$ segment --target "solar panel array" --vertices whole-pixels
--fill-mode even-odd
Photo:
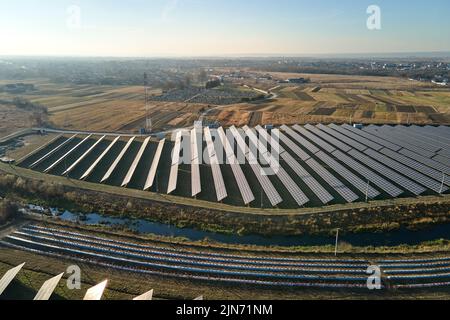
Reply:
[[[202,138],[201,140],[202,135],[201,130],[194,128],[191,132],[191,187],[192,197],[197,196],[201,191],[200,168],[200,153],[202,149]]]
[[[231,145],[225,133],[224,129],[221,126],[218,130],[218,133],[225,150],[226,154],[227,162],[231,168],[241,194],[244,204],[247,205],[254,201],[255,197],[246,178],[238,161],[234,153],[234,150]]]
[[[131,137],[125,146],[112,164],[106,173],[103,177],[101,181],[102,182],[104,182],[109,179],[114,171],[117,167],[120,162],[125,155],[128,150],[132,144],[136,137]]]
[[[217,201],[221,201],[228,196],[220,165],[217,155],[212,137],[211,130],[207,127],[204,129],[205,133],[205,137],[207,144],[207,148],[209,156],[209,163],[211,167],[212,171],[215,188],[217,197]]]
[[[267,175],[263,175],[263,170],[259,163],[250,162],[257,158],[257,155],[250,153],[253,153],[247,146],[243,137],[237,128],[236,129],[233,125],[230,129],[238,145],[238,147],[242,153],[250,163],[249,162],[250,167],[265,193],[269,200],[272,206],[276,207],[275,206],[281,203],[283,199],[273,185]]]
[[[165,143],[165,139],[162,139],[158,144],[157,150],[152,162],[151,168],[150,168],[146,182],[144,188],[144,190],[148,190],[153,186],[157,172],[157,170]]]
[[[272,169],[274,169],[275,173],[294,199],[299,206],[302,206],[309,202],[309,199],[289,175],[281,165],[279,159],[275,159],[272,152],[271,155],[263,143],[258,143],[258,138],[253,130],[247,128],[246,132],[250,139],[250,143],[256,144],[259,148],[259,152],[261,152],[267,163],[271,164]],[[272,151],[280,148],[275,142],[270,139],[268,134],[260,126],[259,128],[264,136],[261,138],[265,139],[266,143],[270,143],[273,147]],[[279,157],[279,153],[277,156]]]
[[[196,128],[189,132],[185,130],[177,132],[172,150],[166,148],[165,140],[159,141],[155,155],[150,159],[145,158],[146,151],[152,142],[150,137],[140,137],[142,142],[136,154],[130,151],[140,144],[135,136],[130,136],[119,148],[118,143],[124,137],[118,136],[108,142],[108,135],[90,134],[59,135],[21,159],[18,165],[46,172],[59,172],[63,161],[67,166],[61,174],[108,183],[118,183],[127,188],[134,177],[136,184],[142,183],[143,190],[149,190],[161,179],[168,179],[167,194],[177,190],[181,152],[186,157],[188,152],[191,160],[190,180],[192,197],[205,197],[200,175],[202,162],[204,138],[206,142],[208,163],[205,164],[211,169],[217,200],[248,205],[256,201],[255,192],[261,191],[261,206],[264,194],[274,208],[279,205],[300,207],[314,203],[347,202],[362,201],[365,194],[368,199],[382,199],[415,195],[448,193],[450,189],[450,131],[449,127],[417,126],[368,126],[361,129],[345,124],[316,125],[284,125],[278,130],[272,130],[272,136],[259,125],[254,129],[247,127],[240,129],[233,127],[226,133],[224,129]],[[231,172],[236,182],[242,202],[229,192],[238,192],[225,184]],[[150,166],[145,182],[137,176],[142,168]],[[169,166],[162,164],[162,159],[168,158],[171,150],[171,161]],[[222,164],[219,157],[221,151],[225,151],[226,163]],[[161,178],[157,178],[159,169],[170,170]],[[188,196],[184,188],[180,188],[178,195]],[[124,164],[132,162],[122,174]],[[237,162],[243,155],[244,163]],[[249,181],[257,181],[255,186]]]
[[[180,153],[181,149],[182,133],[181,131],[178,131],[176,135],[175,141],[175,145],[172,152],[172,162],[169,176],[169,180],[167,194],[169,194],[176,190],[177,186],[178,175],[178,171],[180,162]]]

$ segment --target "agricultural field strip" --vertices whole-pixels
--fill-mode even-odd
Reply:
[[[442,172],[434,169],[423,164],[419,162],[389,149],[385,148],[379,151],[380,152],[403,164],[408,166],[423,174],[424,174],[434,179],[434,180],[442,182],[444,176]],[[450,186],[450,176],[445,176],[444,183],[448,186]]]
[[[218,133],[225,150],[228,164],[229,164],[233,172],[235,178],[243,200],[245,205],[249,204],[255,200],[255,197],[246,178],[238,161],[234,153],[234,151],[229,141],[223,128],[221,126],[218,130]]]
[[[367,166],[373,169],[379,173],[387,177],[398,185],[401,186],[416,195],[420,195],[426,191],[426,188],[419,185],[413,181],[396,172],[388,167],[376,161],[360,152],[356,150],[351,150],[349,153],[352,157],[363,163]]]
[[[192,197],[194,197],[200,193],[202,189],[201,185],[200,168],[200,161],[199,156],[202,151],[202,134],[200,129],[194,128],[191,132],[191,181]]]
[[[169,194],[176,190],[177,186],[178,175],[178,171],[180,162],[180,153],[181,149],[182,133],[181,131],[178,131],[176,135],[175,145],[172,151],[172,161],[169,178],[169,182],[168,187],[167,194]]]
[[[337,178],[315,160],[312,157],[308,156],[306,160],[304,160],[307,165],[317,174],[331,187],[345,199],[349,203],[356,201],[359,197],[352,191],[347,187]],[[300,136],[290,128],[286,126],[283,126],[283,129],[293,137]],[[302,137],[300,140],[305,140],[307,144],[302,146],[309,148],[315,151],[320,152],[320,150],[316,147],[304,139]],[[280,133],[280,138],[288,145],[293,145],[292,141]],[[304,154],[306,154],[302,149],[295,144],[294,148]],[[298,154],[295,150],[291,150]]]
[[[45,168],[44,173],[48,173],[50,171],[59,164],[63,161],[71,154],[87,141],[93,136],[91,135],[89,135],[86,137],[77,144],[63,155],[52,164],[46,169]]]
[[[59,228],[59,229],[44,227],[36,225],[28,225],[22,228],[24,230],[41,233],[49,235],[57,235],[61,237],[66,237],[70,239],[75,239],[89,241],[103,244],[107,243],[128,249],[133,248],[143,252],[158,253],[172,256],[194,258],[202,260],[212,260],[224,262],[231,261],[248,264],[256,263],[258,264],[262,262],[268,265],[288,266],[290,265],[313,266],[317,266],[317,263],[325,267],[330,266],[335,267],[344,265],[347,268],[358,268],[369,264],[368,260],[358,259],[321,259],[317,258],[313,259],[309,258],[305,259],[278,257],[274,257],[252,256],[210,252],[206,251],[193,251],[182,249],[178,247],[168,247],[152,245],[145,245],[128,241],[124,241],[95,236],[90,234],[74,232]],[[450,257],[437,260],[439,261],[450,261]],[[388,264],[388,261],[383,262]]]
[[[255,158],[256,160],[256,155],[250,154],[250,150],[248,150],[247,146],[243,137],[236,127],[232,126],[230,129],[234,137],[237,142],[238,147],[242,153],[250,163],[250,166],[260,184],[267,196],[273,207],[282,202],[283,200],[267,176],[262,174],[262,170],[261,166],[257,163],[251,163]]]
[[[160,141],[159,141],[156,153],[153,159],[151,167],[143,190],[146,191],[150,189],[153,186],[155,179],[162,153],[165,143],[165,139],[164,139]]]
[[[365,150],[365,154],[371,157],[379,162],[384,164],[395,170],[403,175],[424,186],[438,193],[443,192],[447,192],[448,188],[444,186],[441,191],[442,183],[432,179],[398,162],[371,149]]]
[[[106,173],[103,177],[100,182],[102,183],[110,178],[112,174],[124,156],[136,138],[137,137],[131,137],[125,146],[112,164]]]
[[[305,162],[320,176],[337,192],[349,203],[351,203],[359,199],[358,195],[357,195],[346,186],[337,178],[327,170],[315,160],[311,158]]]
[[[272,150],[279,150],[281,158],[285,161],[288,166],[294,171],[319,199],[324,204],[326,204],[333,200],[334,198],[316,179],[309,174],[309,172],[302,167],[279,143],[278,141],[274,141],[262,127],[259,126],[255,128],[260,131],[259,132],[263,139],[270,145]],[[279,135],[278,140],[281,140],[280,135],[283,133],[278,132]]]
[[[365,182],[342,165],[324,152],[320,151],[317,155],[324,163],[353,185],[356,188],[364,194],[367,194],[370,199],[373,199],[380,195],[380,193],[370,185],[370,183]]]
[[[355,282],[362,281],[366,283],[367,279],[366,275],[360,276],[314,275],[279,273],[263,272],[245,271],[235,271],[223,269],[205,269],[197,267],[191,267],[152,262],[154,263],[116,256],[117,253],[112,250],[102,249],[97,250],[103,253],[97,253],[86,251],[92,247],[72,244],[61,240],[59,245],[53,245],[26,239],[18,236],[9,235],[6,238],[9,242],[41,248],[49,251],[64,252],[73,255],[87,257],[91,259],[96,259],[112,261],[130,266],[145,268],[151,268],[169,270],[177,272],[196,274],[225,275],[239,277],[251,277],[271,279],[282,279],[320,281],[346,281]],[[66,246],[61,246],[62,242]]]
[[[64,176],[69,173],[80,163],[106,138],[106,136],[102,136],[80,157],[62,174]]]
[[[260,270],[271,272],[299,272],[333,274],[365,274],[367,266],[361,266],[358,268],[349,268],[337,266],[275,266],[269,267],[262,262],[255,264],[239,263],[229,260],[221,262],[207,259],[192,259],[189,257],[182,257],[166,256],[159,254],[154,254],[133,249],[113,245],[98,243],[94,243],[88,240],[78,239],[67,239],[68,237],[53,236],[49,237],[44,235],[39,235],[24,231],[17,231],[12,236],[19,236],[39,242],[70,246],[85,250],[107,253],[114,255],[122,256],[144,260],[164,262],[169,264],[192,265],[203,267],[214,267],[228,269],[237,269],[257,271]]]
[[[139,164],[146,149],[150,141],[151,137],[147,137],[144,141],[140,148],[140,149],[128,171],[121,185],[122,187],[127,186],[130,182],[135,173],[136,169]]]
[[[77,134],[76,134],[71,137],[65,140],[60,144],[47,153],[39,159],[37,160],[28,167],[33,168],[48,158],[66,145],[77,137]]]
[[[206,127],[204,130],[206,142],[207,142],[207,147],[209,158],[210,165],[212,172],[217,199],[218,203],[224,199],[228,196],[225,184],[217,155],[214,142],[212,138],[212,134],[210,128]]]
[[[351,131],[345,129],[341,126],[336,125],[331,123],[330,127],[335,130],[342,134],[371,148],[377,151],[381,150],[384,147],[362,136],[359,136]]]
[[[381,132],[380,127],[372,126],[368,126],[370,127],[365,127],[363,130],[379,137],[383,139],[387,140],[400,146],[404,149],[401,150],[407,149],[417,154],[421,155],[425,157],[430,158],[436,154],[433,152],[428,151],[421,148],[413,145],[403,139],[399,138],[399,136],[385,131]]]
[[[399,196],[404,193],[404,191],[395,186],[390,182],[375,173],[370,169],[363,165],[358,162],[351,157],[338,150],[336,150],[332,155],[350,167],[368,180],[369,182],[374,184],[383,190],[391,196],[395,198]]]
[[[352,148],[344,143],[328,134],[314,126],[308,124],[303,127],[314,133],[317,136],[323,139],[329,143],[335,146],[339,149],[345,152],[349,152]]]
[[[316,127],[320,130],[324,131],[330,135],[348,145],[357,150],[362,151],[366,150],[368,147],[346,136],[327,126],[320,124]]]
[[[299,206],[303,206],[310,201],[309,199],[298,186],[281,165],[279,161],[273,157],[273,154],[270,154],[265,145],[260,141],[256,135],[255,131],[247,127],[243,127],[249,139],[249,143],[257,147],[259,152],[263,157],[266,163],[270,165],[272,171],[274,169],[275,174],[280,180],[285,187],[289,192]],[[266,140],[267,142],[267,135]]]
[[[211,277],[210,275],[204,276],[189,274],[162,272],[162,271],[138,269],[131,267],[99,261],[95,262],[74,256],[69,257],[65,255],[57,253],[51,253],[47,251],[35,249],[21,245],[14,244],[4,241],[0,241],[0,245],[3,245],[15,249],[42,255],[59,259],[68,259],[82,263],[89,263],[97,266],[128,272],[147,275],[165,277],[173,277],[181,279],[197,280],[202,281],[215,282],[261,286],[263,286],[297,288],[330,288],[335,289],[342,288],[363,289],[367,288],[367,284],[345,283],[303,282],[295,282],[275,281],[248,279],[218,277]]]
[[[25,160],[36,154],[42,150],[46,148],[55,142],[59,139],[63,137],[62,133],[50,141],[39,147],[23,157],[17,161],[17,165],[19,165]]]
[[[122,137],[118,136],[109,144],[109,145],[104,151],[85,172],[80,179],[80,180],[84,180],[85,179],[94,171],[97,166],[101,161],[109,152],[112,148],[119,140]]]
[[[353,132],[355,134],[359,136],[357,137],[362,137],[370,141],[372,141],[382,146],[390,149],[395,151],[399,151],[402,147],[385,140],[371,134],[359,129],[353,127],[347,124],[343,124],[342,127],[349,131]]]
[[[25,263],[22,264],[17,266],[7,271],[0,280],[0,295],[2,294],[9,285],[14,279],[21,270],[25,264]]]

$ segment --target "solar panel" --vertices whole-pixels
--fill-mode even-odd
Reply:
[[[66,145],[78,136],[76,134],[64,141],[46,154],[29,166],[31,168],[35,167],[36,166],[48,158]]]
[[[147,137],[144,141],[134,160],[127,173],[121,186],[123,187],[128,185],[129,184],[144,153],[150,141],[150,137]]]
[[[25,264],[24,262],[23,264],[22,264],[7,271],[4,276],[0,279],[0,296],[2,295],[5,290],[14,279],[21,270]]]
[[[332,144],[341,150],[347,152],[352,149],[349,146],[335,138],[325,132],[318,129],[317,127],[308,124],[304,126],[306,127],[305,128],[312,132],[326,141]]]
[[[233,174],[235,178],[243,200],[244,204],[248,205],[250,203],[254,201],[255,199],[254,195],[243,172],[241,167],[234,153],[234,151],[222,127],[218,128],[218,133],[225,150],[227,159],[227,163],[230,164]]]
[[[363,129],[364,130],[383,139],[387,140],[402,147],[404,148],[402,149],[407,149],[416,153],[430,158],[430,157],[434,156],[434,153],[420,148],[398,138],[395,134],[384,131],[383,131],[378,127],[372,126],[370,126]]]
[[[436,149],[433,151],[438,151],[441,149],[446,149],[450,148],[450,146],[437,139],[437,137],[432,137],[434,138],[429,137],[423,130],[417,131],[413,128],[412,127],[396,126],[395,129],[421,142],[421,143],[425,143],[429,145],[434,147]]]
[[[100,162],[108,153],[111,149],[117,142],[121,137],[119,136],[113,140],[105,150],[96,160],[82,176],[80,179],[83,180],[87,178],[90,175]]]
[[[164,139],[160,141],[158,145],[157,150],[153,159],[151,167],[144,187],[144,191],[148,190],[153,186],[155,179],[160,160],[164,146],[165,142],[165,139]]]
[[[317,127],[318,128],[323,131],[338,139],[348,145],[360,151],[363,151],[367,149],[367,146],[364,145],[344,135],[329,127],[322,124],[318,124]]]
[[[398,127],[384,126],[382,126],[380,131],[383,132],[383,130],[389,134],[393,134],[396,138],[406,142],[407,143],[415,147],[418,147],[426,150],[430,152],[430,153],[434,153],[440,150],[441,148],[432,144],[429,143],[422,140],[422,138],[416,138],[413,133],[409,132],[410,130],[406,129],[407,133],[402,130],[398,129]]]
[[[441,191],[441,183],[438,182],[396,161],[373,150],[365,150],[365,153],[374,159],[382,163],[399,172],[405,176],[422,185],[438,193]],[[444,192],[448,190],[448,188],[445,188]]]
[[[62,174],[63,176],[69,173],[82,161],[98,146],[98,144],[102,142],[106,136],[103,136],[95,142],[80,158],[78,158],[76,162],[75,162]]]
[[[381,193],[369,185],[366,180],[364,181],[354,174],[349,170],[332,158],[322,151],[317,154],[317,157],[321,160],[328,166],[342,177],[353,185],[356,189],[360,190],[363,194],[367,194],[370,199],[376,198]]]
[[[334,200],[334,197],[306,170],[287,152],[283,152],[281,155],[282,158],[291,168],[302,180],[308,187],[319,199],[324,205]]]
[[[439,171],[425,165],[417,161],[407,157],[399,153],[393,151],[389,149],[385,148],[385,149],[380,150],[380,152],[399,162],[404,164],[438,181],[442,181],[443,174]],[[447,176],[444,182],[445,184],[450,185],[450,176]]]
[[[135,139],[137,137],[132,137],[127,143],[115,160],[106,173],[100,182],[102,183],[110,178],[110,177],[128,150]]]
[[[50,299],[50,298],[64,274],[65,273],[62,273],[46,281],[42,286],[34,298],[34,300],[39,301],[46,301]]]
[[[251,163],[250,161],[250,166],[253,172],[265,193],[268,198],[270,202],[274,207],[283,201],[281,197],[273,185],[268,177],[262,174],[262,169],[260,165],[256,163]],[[233,125],[230,129],[237,143],[238,147],[241,151],[246,157],[249,162],[251,158],[252,159],[256,159],[256,155],[249,153],[251,153],[246,146],[245,141],[237,129]]]
[[[86,137],[76,145],[67,152],[62,156],[55,162],[46,169],[43,171],[46,173],[53,169],[55,167],[65,159],[72,153],[89,139],[93,136],[91,135],[89,135]]]
[[[213,140],[212,139],[211,131],[209,127],[206,127],[204,130],[206,142],[207,142],[207,147],[209,156],[210,164],[212,171],[215,188],[217,197],[217,201],[221,201],[228,196],[225,185],[219,162],[216,152]]]
[[[336,148],[335,148],[323,140],[319,138],[313,134],[309,131],[298,125],[294,125],[293,128],[304,136],[323,149],[330,153],[336,150]]]
[[[387,177],[399,185],[416,195],[420,195],[426,191],[426,189],[416,183],[392,170],[386,166],[355,150],[350,150],[349,154],[359,161],[365,164],[379,173]]]
[[[192,197],[194,197],[200,193],[201,191],[200,166],[200,161],[199,156],[202,149],[202,133],[197,128],[193,128],[191,132],[191,175]]]
[[[263,144],[258,142],[258,138],[253,130],[247,129],[246,131],[251,143],[258,146],[259,151],[263,156],[268,164],[269,164],[275,169],[275,173],[282,183],[299,206],[303,206],[310,201],[309,199],[303,192],[280,164],[279,159],[275,159],[269,152]],[[272,145],[272,151],[276,150],[280,151],[279,147],[276,142],[272,140],[269,136],[266,131],[259,126],[257,129],[259,129],[263,139],[268,143]],[[276,168],[274,168],[275,164]]]
[[[280,128],[284,131],[290,136],[298,142],[308,150],[314,154],[321,150],[319,150],[319,149],[307,140],[305,139],[288,126],[284,125]]]
[[[181,144],[182,136],[182,132],[178,131],[176,135],[175,145],[172,154],[172,163],[169,178],[168,190],[167,193],[169,194],[176,190],[177,187],[178,171],[180,159]]]
[[[446,174],[450,174],[450,168],[447,166],[441,163],[421,155],[415,153],[411,151],[406,149],[402,149],[401,151],[400,149],[400,153],[408,157],[427,165],[428,166]]]
[[[331,124],[330,127],[340,133],[346,136],[347,136],[355,141],[357,141],[377,151],[383,148],[383,146],[378,144],[355,133],[335,124]]]
[[[391,183],[374,172],[347,155],[340,151],[336,151],[332,154],[343,163],[344,163],[366,179],[371,183],[372,183],[380,188],[393,197],[397,197],[403,193],[404,191],[395,186]]]
[[[19,164],[30,157],[34,155],[40,151],[44,149],[52,144],[63,136],[64,135],[60,134],[50,141],[46,143],[40,147],[34,150],[28,154],[21,158],[17,161],[17,164]]]
[[[428,128],[424,127],[419,127],[414,125],[410,127],[410,128],[419,134],[420,134],[429,138],[430,139],[435,140],[439,139],[439,143],[446,146],[446,147],[450,147],[450,137],[445,136],[430,130]]]
[[[443,164],[444,165],[448,165],[450,162],[450,158],[449,158],[445,156],[440,155],[437,155],[431,159],[434,160]]]
[[[154,290],[153,289],[133,299],[135,301],[149,301],[153,300],[153,294]]]
[[[322,166],[315,160],[311,158],[305,162],[326,182],[339,194],[349,203],[356,201],[359,197],[338,179]]]
[[[354,127],[347,124],[343,124],[342,127],[356,134],[361,137],[365,138],[376,143],[380,145],[388,148],[392,150],[397,151],[401,149],[401,147],[388,141],[360,129],[354,128]]]
[[[285,135],[281,132],[279,134],[280,141],[284,143],[294,154],[302,160],[305,161],[307,160],[312,157],[309,155],[304,151],[295,143],[291,140]]]
[[[89,289],[86,293],[83,299],[83,300],[88,301],[98,301],[102,299],[103,294],[108,282],[108,280],[106,280],[101,283]]]

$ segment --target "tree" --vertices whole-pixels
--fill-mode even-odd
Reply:
[[[199,74],[198,77],[199,82],[203,82],[202,83],[207,81],[208,77],[207,72],[203,69],[202,69]]]
[[[7,199],[5,199],[0,202],[0,223],[4,223],[13,218],[17,215],[18,211],[18,206],[13,202]]]

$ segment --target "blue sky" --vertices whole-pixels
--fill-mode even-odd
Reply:
[[[276,55],[355,53],[450,51],[450,0],[343,0],[337,1],[325,0],[120,0],[15,0],[11,1],[0,1],[0,55],[133,56],[153,56]],[[367,7],[374,4],[381,8],[381,30],[371,31],[366,28]],[[80,24],[68,24],[69,17],[68,8],[73,5],[80,7]]]

